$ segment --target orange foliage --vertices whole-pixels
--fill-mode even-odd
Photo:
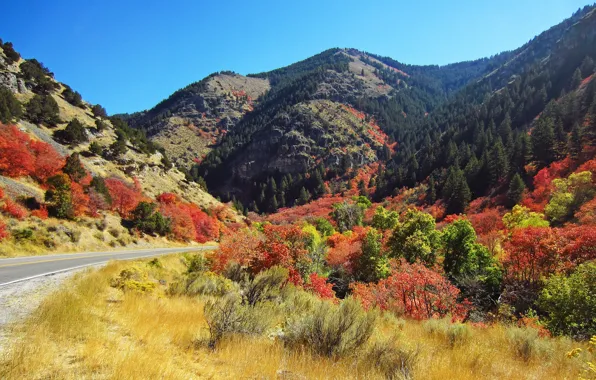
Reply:
[[[2,211],[6,214],[14,218],[21,220],[27,217],[27,211],[24,207],[10,199],[11,198],[6,198],[2,207]]]
[[[410,264],[403,260],[399,263],[392,262],[392,273],[388,278],[380,280],[377,284],[356,283],[352,285],[353,295],[362,302],[364,308],[378,307],[382,310],[389,310],[399,315],[403,315],[416,319],[438,318],[451,314],[454,319],[463,319],[469,310],[468,302],[458,303],[457,298],[460,292],[458,288],[451,284],[448,279],[441,274],[418,263]]]
[[[257,255],[257,250],[263,239],[260,234],[247,228],[243,228],[233,233],[224,235],[219,245],[219,249],[212,252],[209,256],[211,263],[211,269],[219,274],[231,263],[237,263],[244,267],[248,266],[251,258]]]
[[[132,186],[116,178],[109,178],[104,181],[112,199],[111,209],[119,213],[121,217],[125,218],[129,216],[130,212],[135,209],[139,202],[143,200],[143,194],[139,191],[138,186]]]
[[[31,212],[31,216],[37,217],[43,220],[47,219],[49,215],[48,212],[47,207],[43,205],[38,209],[34,210]]]
[[[194,240],[201,243],[211,240],[215,240],[219,237],[220,227],[219,221],[214,217],[209,216],[194,204],[184,202],[176,195],[172,193],[163,193],[157,196],[157,200],[160,204],[160,212],[171,219],[173,236],[177,239],[187,241]]]
[[[79,183],[72,181],[71,184],[71,194],[72,204],[75,216],[81,216],[89,213],[89,203],[90,199],[88,194],[86,194],[83,188]]]
[[[310,291],[315,294],[324,299],[335,299],[335,293],[332,288],[334,288],[332,284],[327,282],[327,278],[319,276],[317,273],[311,273],[309,277],[309,282],[303,285],[304,289]]]
[[[15,126],[5,126],[0,124],[0,173],[10,177],[17,177],[30,175],[43,182],[48,178],[58,173],[64,164],[64,158],[54,150],[52,146],[44,142],[32,140],[27,133],[21,131]]]
[[[307,204],[290,208],[281,208],[277,213],[267,216],[266,220],[272,223],[277,224],[289,223],[290,224],[308,217],[318,218],[319,217],[327,217],[332,210],[332,204],[343,202],[346,198],[339,196],[333,196],[331,197],[326,197],[320,198]]]

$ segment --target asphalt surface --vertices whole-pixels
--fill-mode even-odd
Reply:
[[[215,246],[201,246],[199,247],[171,248],[157,248],[137,250],[133,250],[83,253],[20,257],[16,258],[0,259],[0,287],[6,285],[34,278],[66,271],[87,266],[102,264],[112,260],[127,260],[158,256],[173,253],[195,251],[212,250],[218,248]]]

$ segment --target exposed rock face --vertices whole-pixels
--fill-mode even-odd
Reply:
[[[164,147],[169,158],[179,167],[187,168],[197,161],[210,150],[210,146],[215,143],[230,130],[248,112],[252,111],[257,98],[265,93],[269,88],[268,80],[257,78],[250,78],[235,74],[219,74],[207,78],[175,93],[169,98],[152,109],[142,114],[132,116],[129,121],[131,125],[144,129],[152,139]]]
[[[8,71],[0,71],[0,85],[7,88],[14,93],[23,93],[27,91],[25,84],[23,80],[17,77],[15,73]]]

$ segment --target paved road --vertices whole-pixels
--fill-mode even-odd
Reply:
[[[170,248],[158,248],[138,250],[113,251],[105,252],[95,252],[68,254],[61,254],[41,256],[32,256],[4,259],[0,259],[0,286],[6,285],[17,282],[33,278],[71,270],[77,268],[105,263],[111,260],[129,260],[162,255],[171,253],[195,251],[210,250],[217,248],[216,246],[202,246],[198,247]]]

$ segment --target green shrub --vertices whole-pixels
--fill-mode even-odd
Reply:
[[[2,43],[2,40],[0,40],[0,46],[3,50],[4,54],[7,58],[7,62],[9,65],[19,60],[20,58],[21,57],[19,53],[15,51],[12,43],[8,42]]]
[[[171,219],[164,217],[158,210],[156,212],[157,204],[141,201],[132,212],[130,221],[133,228],[148,234],[155,234],[164,236],[171,232]]]
[[[33,236],[33,230],[29,228],[25,228],[21,229],[18,229],[11,231],[11,233],[15,240],[21,242],[19,241],[27,240],[31,239]]]
[[[91,143],[89,147],[89,152],[97,156],[102,156],[104,151],[103,147],[98,143],[94,141],[94,142]]]
[[[79,107],[83,105],[82,98],[81,94],[76,91],[73,91],[71,87],[64,85],[65,89],[62,91],[62,95],[66,101],[75,106]]]
[[[77,119],[72,119],[68,124],[65,129],[61,131],[57,131],[55,134],[63,141],[72,145],[77,145],[84,142],[87,142],[88,140],[87,132],[85,126]]]
[[[285,340],[288,345],[310,349],[317,354],[329,357],[337,357],[352,353],[363,346],[369,340],[375,325],[376,313],[364,311],[356,300],[349,298],[342,301],[339,306],[322,301],[312,314],[301,317],[291,319],[287,322]]]
[[[546,324],[551,331],[556,334],[565,334],[582,339],[587,339],[591,336],[596,335],[596,261],[580,265],[570,274],[555,275],[549,278],[538,299],[538,306],[547,313]]]
[[[105,108],[98,104],[92,106],[91,111],[93,112],[94,116],[102,118],[107,118],[107,113],[105,109]]]

